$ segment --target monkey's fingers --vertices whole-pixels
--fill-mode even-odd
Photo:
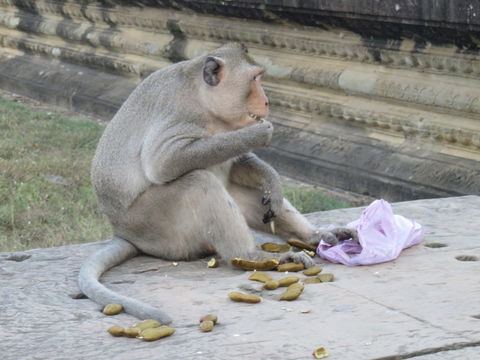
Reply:
[[[352,228],[340,227],[332,230],[331,229],[331,233],[335,236],[336,236],[337,240],[340,241],[351,239],[356,242],[359,242],[357,230]]]
[[[321,236],[321,240],[333,246],[334,245],[336,245],[339,241],[339,240],[335,234],[331,232],[327,231],[328,232],[324,232]]]
[[[270,196],[264,195],[262,198],[262,205],[264,205],[264,206],[269,204],[271,203],[271,199]]]
[[[262,199],[262,205],[267,205],[271,203],[271,191],[267,190],[265,190]]]
[[[356,242],[359,242],[358,235],[356,229],[343,227],[338,227],[328,231],[320,233],[320,239],[327,243],[331,245],[335,245],[340,242],[346,240],[351,239]]]
[[[266,224],[270,222],[276,215],[272,209],[270,209],[264,214],[263,219],[263,223]]]

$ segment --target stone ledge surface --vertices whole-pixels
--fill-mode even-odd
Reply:
[[[329,359],[400,359],[416,357],[423,360],[450,359],[476,359],[480,345],[480,319],[473,317],[480,314],[480,284],[478,280],[480,261],[458,261],[455,257],[461,255],[480,256],[480,245],[477,235],[480,229],[480,196],[463,197],[413,201],[393,204],[394,212],[417,220],[427,229],[425,242],[407,250],[395,261],[372,266],[349,267],[321,262],[325,272],[333,273],[337,279],[333,283],[308,285],[299,300],[289,303],[277,301],[279,290],[261,293],[262,303],[254,305],[234,303],[227,298],[228,292],[244,288],[257,289],[258,285],[247,280],[248,274],[222,266],[216,269],[206,268],[206,259],[193,262],[181,262],[174,268],[170,262],[143,256],[131,260],[107,273],[103,280],[107,286],[126,295],[133,296],[165,309],[175,320],[176,333],[169,338],[150,343],[134,339],[111,337],[105,330],[113,324],[131,325],[137,320],[126,314],[109,317],[104,316],[97,305],[87,299],[74,299],[79,294],[76,279],[81,262],[87,255],[104,246],[104,242],[28,251],[18,254],[0,253],[0,346],[3,360],[24,359],[254,359],[260,358],[311,359],[313,349],[323,346],[331,353]],[[311,220],[319,225],[334,223],[342,224],[359,217],[362,207],[310,214]],[[216,313],[221,323],[210,333],[201,333],[198,328],[197,319],[206,313]],[[425,243],[444,243],[447,247],[429,248]],[[305,315],[300,310],[312,310]]]

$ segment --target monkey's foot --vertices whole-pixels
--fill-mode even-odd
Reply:
[[[336,245],[340,241],[351,239],[358,242],[358,235],[356,229],[349,228],[343,227],[338,227],[328,231],[315,231],[311,237],[305,242],[312,245],[317,246],[321,240],[332,245]]]
[[[317,265],[314,261],[310,256],[303,252],[287,252],[280,257],[280,263],[294,262],[295,263],[301,263],[307,268]]]

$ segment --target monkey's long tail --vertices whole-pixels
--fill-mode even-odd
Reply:
[[[96,252],[88,257],[81,267],[78,280],[80,289],[86,296],[95,302],[103,306],[112,303],[117,303],[122,305],[125,312],[134,316],[141,320],[148,319],[154,319],[158,321],[162,324],[168,324],[172,321],[170,317],[163,312],[152,306],[132,298],[120,295],[108,289],[98,281],[102,274],[111,268],[137,255],[138,251],[134,246],[125,240],[115,236],[104,248]]]

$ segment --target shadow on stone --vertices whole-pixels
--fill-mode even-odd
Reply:
[[[439,248],[446,247],[449,245],[442,243],[432,242],[430,243],[425,243],[424,245],[425,247],[434,248]]]
[[[455,258],[460,261],[477,261],[480,259],[476,256],[468,255],[463,255],[459,256],[456,256]]]
[[[13,253],[6,258],[6,260],[18,262],[21,262],[30,258],[31,258],[31,256],[30,254],[18,253]]]
[[[69,297],[76,300],[77,299],[87,299],[87,297],[81,292],[78,292],[74,293],[68,294]]]

